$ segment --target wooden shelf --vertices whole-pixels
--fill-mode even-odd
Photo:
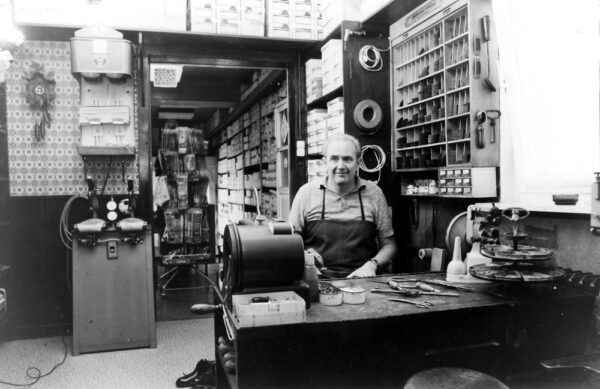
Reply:
[[[285,79],[286,75],[286,71],[282,69],[273,71],[260,81],[254,91],[248,94],[246,98],[238,104],[232,113],[221,123],[207,134],[207,138],[211,138],[224,129],[247,111],[262,98],[277,88],[277,83]]]
[[[307,110],[318,108],[322,109],[327,108],[327,102],[337,97],[343,96],[343,85],[340,86],[331,91],[319,98],[314,100],[307,104]]]
[[[78,145],[76,146],[78,154],[83,157],[94,156],[100,157],[105,156],[109,157],[112,156],[124,156],[135,157],[135,147],[131,146],[86,146]]]
[[[366,18],[362,22],[362,28],[368,31],[376,31],[387,34],[388,32],[389,26],[413,10],[426,1],[424,0],[405,0],[401,1],[392,1]]]

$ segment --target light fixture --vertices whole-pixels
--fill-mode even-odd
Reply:
[[[194,113],[192,112],[159,112],[158,118],[168,120],[166,119],[185,120],[190,120],[194,117]]]
[[[182,70],[184,65],[168,64],[163,64],[158,63],[154,64],[150,64],[150,79],[154,86],[154,87],[169,88],[176,88],[181,78]]]

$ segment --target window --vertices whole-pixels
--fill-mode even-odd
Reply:
[[[513,206],[519,206],[535,211],[589,213],[591,185],[594,179],[593,172],[600,170],[599,88],[599,3],[595,0],[585,0],[567,3],[538,0],[495,0],[493,4],[500,59],[501,99],[501,203]],[[576,194],[580,196],[576,206],[555,206],[552,200],[552,194]]]

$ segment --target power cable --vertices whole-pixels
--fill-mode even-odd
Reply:
[[[61,361],[53,366],[47,373],[43,374],[39,368],[33,366],[26,369],[26,376],[34,380],[33,382],[26,384],[22,384],[16,383],[0,380],[1,384],[18,387],[26,387],[33,386],[43,378],[48,376],[51,374],[66,361],[68,347],[65,341],[65,336],[63,335],[61,339],[63,346],[63,357]]]

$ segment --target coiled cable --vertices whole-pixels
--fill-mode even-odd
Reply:
[[[376,145],[366,145],[361,147],[361,154],[359,162],[359,169],[364,171],[368,173],[378,173],[378,177],[375,183],[378,183],[381,177],[381,171],[385,165],[386,161],[386,155],[384,151],[380,146]],[[374,167],[368,167],[365,165],[364,158],[365,152],[369,150],[373,152],[375,159],[377,163]]]
[[[358,56],[358,60],[361,65],[365,70],[375,72],[381,70],[383,67],[383,60],[380,52],[385,52],[390,50],[392,44],[386,49],[379,49],[373,45],[366,45],[361,48]]]

